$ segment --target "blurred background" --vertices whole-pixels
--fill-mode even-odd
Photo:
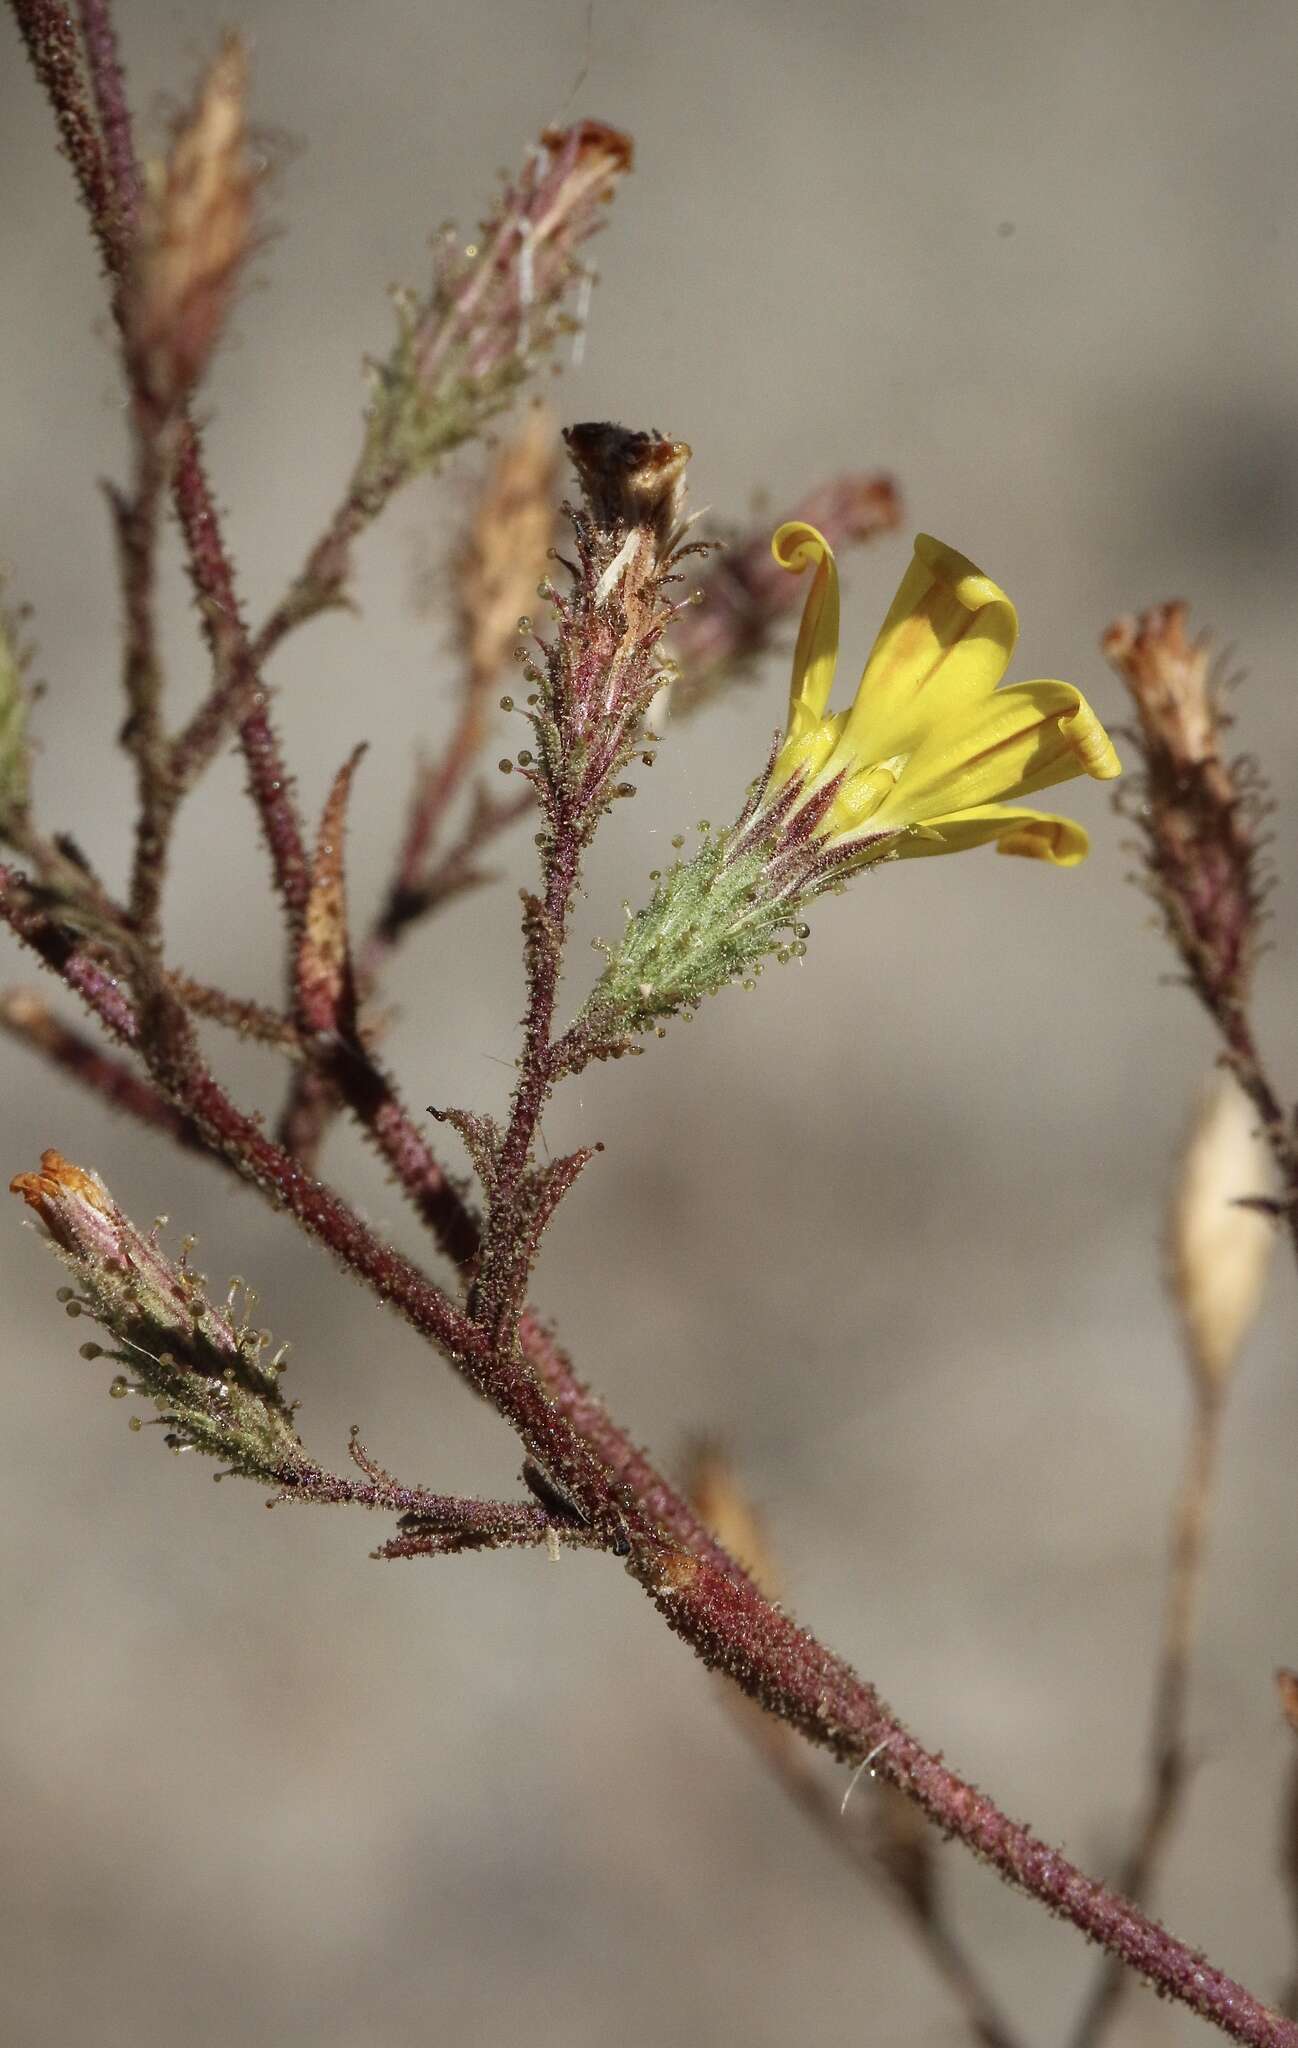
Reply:
[[[1013,675],[1069,677],[1112,719],[1124,710],[1096,640],[1116,612],[1182,594],[1251,672],[1237,732],[1273,778],[1280,877],[1257,1014],[1283,1086],[1294,1088],[1298,381],[1298,12],[1204,0],[777,5],[774,0],[492,0],[478,7],[245,0],[257,119],[279,135],[270,242],[209,387],[211,462],[254,617],[277,596],[338,493],[356,448],[362,353],[388,348],[390,281],[423,281],[430,230],[479,218],[494,177],[549,121],[593,113],[633,132],[638,164],[595,251],[601,273],[583,359],[555,389],[563,415],[655,426],[694,443],[693,501],[740,518],[846,467],[890,467],[906,497],[906,529],[846,563],[844,662],[863,656],[920,526],[970,552],[1018,601],[1024,630]],[[0,1241],[5,1376],[0,2029],[11,2042],[388,2048],[439,2037],[546,2044],[954,2042],[961,2022],[893,1908],[846,1873],[743,1748],[705,1676],[606,1558],[512,1554],[379,1566],[377,1518],[278,1509],[129,1433],[52,1299],[59,1276],[13,1207]],[[766,1517],[795,1609],[871,1678],[923,1738],[1090,1868],[1112,1868],[1141,1777],[1167,1513],[1187,1404],[1158,1252],[1170,1160],[1213,1046],[1153,929],[1105,791],[1087,783],[1062,794],[1095,835],[1092,861],[1071,874],[982,854],[885,870],[819,911],[807,961],[715,1002],[646,1056],[571,1083],[548,1121],[550,1142],[607,1141],[549,1238],[534,1292],[617,1415],[671,1462],[694,1430],[719,1432]],[[125,431],[92,250],[11,23],[0,23],[0,262],[5,283],[0,553],[41,645],[41,808],[119,876],[128,850],[110,535],[95,479],[124,476]],[[1281,1256],[1231,1411],[1191,1735],[1198,1771],[1157,1905],[1172,1926],[1263,1995],[1280,1994],[1296,1939],[1277,1869],[1289,1736],[1274,1706],[1272,1667],[1295,1662],[1293,1277]],[[7,1177],[51,1144],[102,1172],[131,1214],[197,1233],[206,1271],[247,1277],[292,1358],[307,1443],[336,1464],[351,1422],[400,1475],[449,1491],[513,1491],[518,1453],[505,1431],[309,1244],[200,1160],[171,1154],[2,1044]],[[360,554],[362,617],[315,623],[278,658],[282,724],[310,812],[356,739],[372,742],[352,807],[353,904],[377,896],[415,745],[448,729],[455,665],[415,592],[443,563],[474,458],[405,496]],[[525,827],[507,849],[508,882],[450,907],[399,958],[390,1054],[411,1102],[504,1103],[521,995],[515,890],[532,853]],[[672,833],[731,814],[783,710],[781,662],[759,684],[676,729],[639,801],[619,807],[592,875],[588,931],[613,929]],[[224,759],[185,816],[169,905],[176,957],[243,993],[275,995],[277,929],[235,759]],[[960,1925],[1028,2040],[1060,2041],[1094,1962],[1078,1937],[947,1849],[941,1863]],[[119,0],[118,18],[144,137],[154,142],[232,13],[228,0]],[[414,1249],[412,1224],[374,1162],[340,1129],[325,1162],[377,1224]],[[167,628],[181,698],[204,682],[173,549]],[[1138,1993],[1115,2040],[1189,2042],[1199,2023]],[[227,1041],[221,1065],[242,1101],[277,1102],[274,1064]]]

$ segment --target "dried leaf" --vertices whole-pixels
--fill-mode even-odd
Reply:
[[[302,1025],[307,1031],[355,1033],[356,998],[348,928],[344,866],[346,810],[354,773],[366,749],[360,745],[337,774],[324,807],[312,867],[312,875],[296,963],[296,1001]]]

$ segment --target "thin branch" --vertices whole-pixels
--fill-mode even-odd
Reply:
[[[233,572],[203,464],[197,429],[182,419],[172,479],[173,498],[186,543],[190,572],[218,679],[213,692],[172,746],[166,774],[178,801],[216,751],[231,723],[238,721],[253,796],[271,856],[276,880],[293,932],[303,910],[307,870],[302,835],[235,591]],[[33,65],[51,104],[114,290],[114,314],[122,321],[122,288],[129,262],[132,202],[121,195],[85,102],[80,50],[70,14],[51,0],[10,0]],[[111,109],[116,149],[134,161],[125,102],[111,40],[111,16],[104,1],[91,11],[95,32],[88,42],[101,104]]]
[[[553,1513],[536,1501],[494,1501],[437,1494],[396,1481],[368,1455],[353,1428],[348,1452],[364,1476],[359,1480],[331,1473],[299,1457],[282,1472],[282,1490],[268,1505],[291,1501],[325,1505],[358,1505],[374,1511],[396,1513],[401,1519],[397,1536],[384,1543],[375,1555],[384,1559],[453,1554],[464,1550],[549,1545],[556,1556],[559,1542],[580,1547],[601,1547],[599,1533]]]
[[[972,2036],[986,2048],[1019,2048],[1017,2036],[986,1987],[966,1950],[933,1899],[922,1903],[913,1889],[892,1879],[885,1857],[860,1829],[847,1826],[840,1793],[818,1773],[805,1751],[794,1745],[785,1726],[755,1708],[743,1716],[746,1735],[788,1797],[830,1845],[874,1891],[883,1882],[889,1896],[905,1916],[922,1951],[956,2003]]]
[[[184,1147],[213,1157],[207,1142],[190,1121],[178,1113],[163,1095],[125,1063],[55,1015],[38,995],[24,988],[0,992],[0,1027],[79,1083],[106,1104]]]
[[[235,996],[183,973],[169,971],[165,977],[168,986],[191,1013],[216,1023],[242,1037],[282,1051],[297,1059],[303,1052],[301,1035],[294,1023],[280,1011],[249,998]]]
[[[178,794],[171,775],[162,712],[162,672],[155,631],[155,581],[160,503],[166,482],[165,422],[138,400],[134,406],[135,474],[130,496],[109,493],[116,532],[124,617],[124,693],[128,710],[121,741],[135,763],[137,796],[136,840],[129,901],[131,922],[142,941],[156,948],[160,940],[159,922],[169,840]]]
[[[116,34],[107,0],[78,0],[85,54],[97,114],[111,176],[115,203],[125,240],[133,233],[138,215],[140,190],[131,119],[118,53]]]
[[[203,463],[197,430],[186,422],[173,475],[173,498],[186,546],[189,570],[218,679],[217,687],[173,744],[172,772],[179,786],[187,790],[218,748],[231,722],[237,723],[253,796],[293,940],[298,936],[309,888],[309,859],[291,782],[269,715],[265,689],[238,602],[233,571]]]
[[[656,1560],[633,1550],[632,1566],[670,1628],[688,1642],[705,1664],[726,1672],[746,1694],[849,1764],[872,1762],[877,1773],[912,1799],[942,1832],[955,1835],[1012,1886],[1029,1893],[1121,1959],[1123,1963],[1233,2037],[1261,2048],[1296,2048],[1298,2026],[1267,2007],[1130,1903],[1086,1875],[924,1748],[884,1705],[874,1688],[751,1588],[703,1561],[663,1552]]]
[[[9,0],[35,72],[54,112],[62,150],[71,166],[106,273],[116,292],[126,271],[128,237],[110,162],[86,100],[81,47],[69,9],[53,0]]]
[[[1198,1634],[1208,1527],[1226,1403],[1220,1396],[1204,1389],[1195,1399],[1184,1466],[1174,1502],[1168,1578],[1149,1747],[1148,1788],[1144,1809],[1116,1880],[1119,1891],[1136,1904],[1147,1901],[1183,1802],[1190,1775],[1186,1730],[1192,1660]],[[1131,1981],[1121,1963],[1109,1956],[1101,1963],[1072,2037],[1072,2048],[1095,2048],[1115,2018]]]

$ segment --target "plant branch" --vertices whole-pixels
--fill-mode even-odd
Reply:
[[[61,148],[71,167],[115,298],[125,272],[129,237],[128,227],[114,179],[113,168],[85,97],[81,47],[70,11],[55,0],[9,0],[38,81],[49,99],[58,128]]]
[[[130,496],[109,492],[115,525],[124,616],[124,693],[128,710],[121,740],[135,764],[137,796],[136,839],[130,891],[130,920],[141,942],[156,949],[160,941],[159,923],[169,838],[177,801],[162,718],[162,674],[155,634],[154,595],[160,502],[166,483],[165,425],[137,399],[135,406],[135,476]]]
[[[860,1829],[847,1826],[840,1795],[814,1767],[806,1752],[794,1744],[786,1727],[757,1709],[744,1714],[745,1735],[788,1797],[830,1845],[874,1891],[882,1884],[907,1921],[922,1951],[958,2007],[973,2038],[985,2048],[1018,2048],[1017,2036],[990,1993],[932,1894],[895,1878],[886,1855]]]
[[[114,202],[124,237],[128,242],[137,222],[140,195],[139,174],[135,154],[131,120],[117,48],[116,34],[107,0],[78,0],[86,65],[89,74],[99,126],[111,176]]]
[[[632,1567],[669,1625],[709,1667],[722,1670],[750,1697],[849,1764],[871,1762],[877,1773],[915,1802],[939,1829],[958,1838],[1003,1878],[1065,1918],[1132,1969],[1235,2039],[1263,2048],[1296,2048],[1298,2025],[1285,2019],[1171,1935],[1134,1905],[1087,1876],[951,1770],[939,1755],[928,1751],[900,1723],[869,1684],[752,1589],[702,1560],[633,1552]]]
[[[190,787],[220,744],[231,721],[237,724],[253,797],[293,940],[299,935],[309,889],[309,859],[291,782],[270,717],[259,668],[240,609],[231,565],[204,467],[197,429],[186,422],[174,471],[173,497],[186,546],[189,570],[218,680],[214,690],[173,745],[173,774],[182,788]]]
[[[181,1115],[161,1093],[126,1064],[54,1014],[39,995],[23,988],[0,993],[0,1027],[110,1106],[187,1148],[214,1157],[207,1143],[192,1122]]]
[[[600,1542],[595,1532],[532,1501],[495,1501],[440,1495],[396,1481],[368,1455],[353,1428],[348,1451],[364,1477],[358,1480],[330,1473],[302,1458],[283,1470],[283,1490],[267,1504],[300,1501],[323,1505],[351,1504],[400,1516],[399,1534],[382,1546],[375,1556],[386,1558],[444,1555],[470,1549],[569,1544],[589,1546]]]
[[[1190,1774],[1186,1729],[1192,1660],[1199,1629],[1199,1614],[1211,1503],[1226,1403],[1219,1393],[1205,1389],[1196,1393],[1184,1464],[1173,1507],[1169,1568],[1149,1746],[1148,1789],[1141,1818],[1116,1880],[1119,1891],[1132,1902],[1143,1903],[1149,1895],[1183,1801]],[[1131,1980],[1119,1961],[1110,1955],[1101,1963],[1072,2037],[1072,2048],[1096,2048],[1117,2014]]]
[[[292,934],[296,932],[305,900],[307,863],[300,826],[237,599],[232,568],[204,468],[197,428],[180,416],[171,482],[174,505],[185,539],[190,573],[217,676],[214,689],[171,748],[166,777],[174,786],[173,808],[215,753],[231,723],[237,722],[254,797]],[[135,190],[121,194],[85,103],[79,44],[68,11],[46,0],[10,0],[33,65],[51,104],[114,290],[114,312],[120,325],[124,318],[122,290],[129,266]],[[134,162],[129,119],[111,33],[111,15],[102,0],[91,8],[88,41],[99,101],[112,123],[114,163]]]
[[[120,1042],[139,1052],[158,1091],[203,1141],[430,1341],[509,1423],[576,1525],[620,1555],[674,1632],[760,1706],[844,1762],[867,1764],[1012,1883],[1062,1915],[1156,1985],[1239,2040],[1272,2048],[1298,2048],[1298,2026],[1281,2018],[1126,1901],[1084,1875],[926,1750],[852,1669],[771,1603],[714,1543],[686,1553],[664,1535],[673,1517],[687,1527],[690,1512],[647,1467],[661,1511],[627,1485],[635,1455],[619,1465],[595,1448],[602,1427],[593,1408],[580,1431],[581,1394],[567,1386],[557,1350],[546,1373],[523,1348],[529,1227],[581,1166],[581,1156],[555,1164],[539,1193],[526,1187],[538,1124],[567,1047],[553,1027],[567,916],[585,843],[632,748],[656,679],[652,651],[667,621],[657,581],[635,584],[632,555],[604,545],[617,520],[603,515],[617,494],[609,471],[595,516],[578,535],[579,590],[560,606],[559,645],[545,651],[553,688],[534,724],[544,757],[547,834],[543,899],[528,904],[529,994],[521,1071],[506,1130],[491,1162],[490,1210],[467,1314],[410,1261],[381,1241],[334,1189],[311,1175],[231,1100],[201,1061],[187,1009],[148,953],[133,970],[134,1001],[123,992],[120,960],[101,958],[16,871],[0,867],[0,914]],[[446,419],[425,417],[459,348],[492,407],[517,373],[518,330],[537,310],[521,301],[522,255],[540,258],[525,232],[537,218],[574,224],[554,252],[552,311],[571,275],[571,249],[630,155],[625,139],[587,122],[552,142],[545,169],[508,198],[480,269],[464,271],[448,249],[445,290],[404,327],[360,477],[375,503],[452,441]],[[181,415],[171,484],[214,667],[213,693],[172,749],[170,768],[183,791],[236,723],[295,950],[310,894],[312,866],[260,679],[259,652],[244,623],[195,428]],[[106,147],[87,111],[78,52],[67,13],[43,0],[12,0],[17,18],[52,104],[120,304],[129,250],[117,181],[130,154],[106,5],[90,8],[86,20],[102,122],[118,126]],[[658,488],[658,530],[644,543],[654,564],[669,531],[684,447],[596,427],[579,431],[578,465],[604,461],[614,435],[618,489]],[[369,1121],[399,1155],[412,1127],[382,1076]],[[462,1531],[469,1504],[438,1499],[447,1526],[431,1528],[428,1548]],[[370,1055],[346,1049],[352,1090],[375,1085]],[[331,569],[309,596],[332,601],[342,590]],[[434,1163],[426,1149],[405,1165],[412,1179]],[[351,537],[336,521],[329,532],[345,560]],[[511,1503],[478,1503],[490,1515],[517,1516]],[[523,1528],[540,1526],[522,1503]]]
[[[482,1333],[401,1256],[380,1242],[329,1187],[310,1179],[229,1102],[184,1041],[184,1018],[173,996],[166,1029],[143,1034],[154,1049],[155,1078],[215,1147],[273,1202],[284,1205],[350,1269],[435,1343],[515,1428],[595,1531],[617,1526],[633,1572],[668,1623],[709,1667],[722,1670],[751,1698],[846,1763],[869,1761],[946,1832],[957,1836],[1003,1877],[1070,1921],[1164,1991],[1252,2048],[1298,2048],[1298,2024],[1283,2019],[1132,1905],[1085,1875],[923,1748],[883,1704],[876,1690],[761,1595],[737,1567],[666,1546],[643,1505],[612,1485],[611,1476],[574,1436],[527,1366],[484,1351]],[[0,868],[0,913],[126,1043],[140,1041],[134,1014],[114,981],[27,900],[20,877]]]

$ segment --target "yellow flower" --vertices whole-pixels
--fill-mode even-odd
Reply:
[[[1018,638],[1016,610],[1003,591],[958,552],[923,534],[868,660],[851,709],[828,711],[838,649],[839,595],[834,553],[818,529],[797,521],[780,526],[771,544],[777,563],[795,573],[814,566],[794,658],[787,734],[773,769],[767,803],[797,777],[798,792],[792,816],[812,803],[825,808],[815,827],[817,836],[843,851],[859,843],[862,860],[956,851],[994,841],[1000,850],[1072,867],[1086,857],[1089,841],[1080,824],[1008,802],[1082,773],[1108,780],[1121,772],[1110,737],[1076,688],[1058,681],[1038,681],[997,689]]]

